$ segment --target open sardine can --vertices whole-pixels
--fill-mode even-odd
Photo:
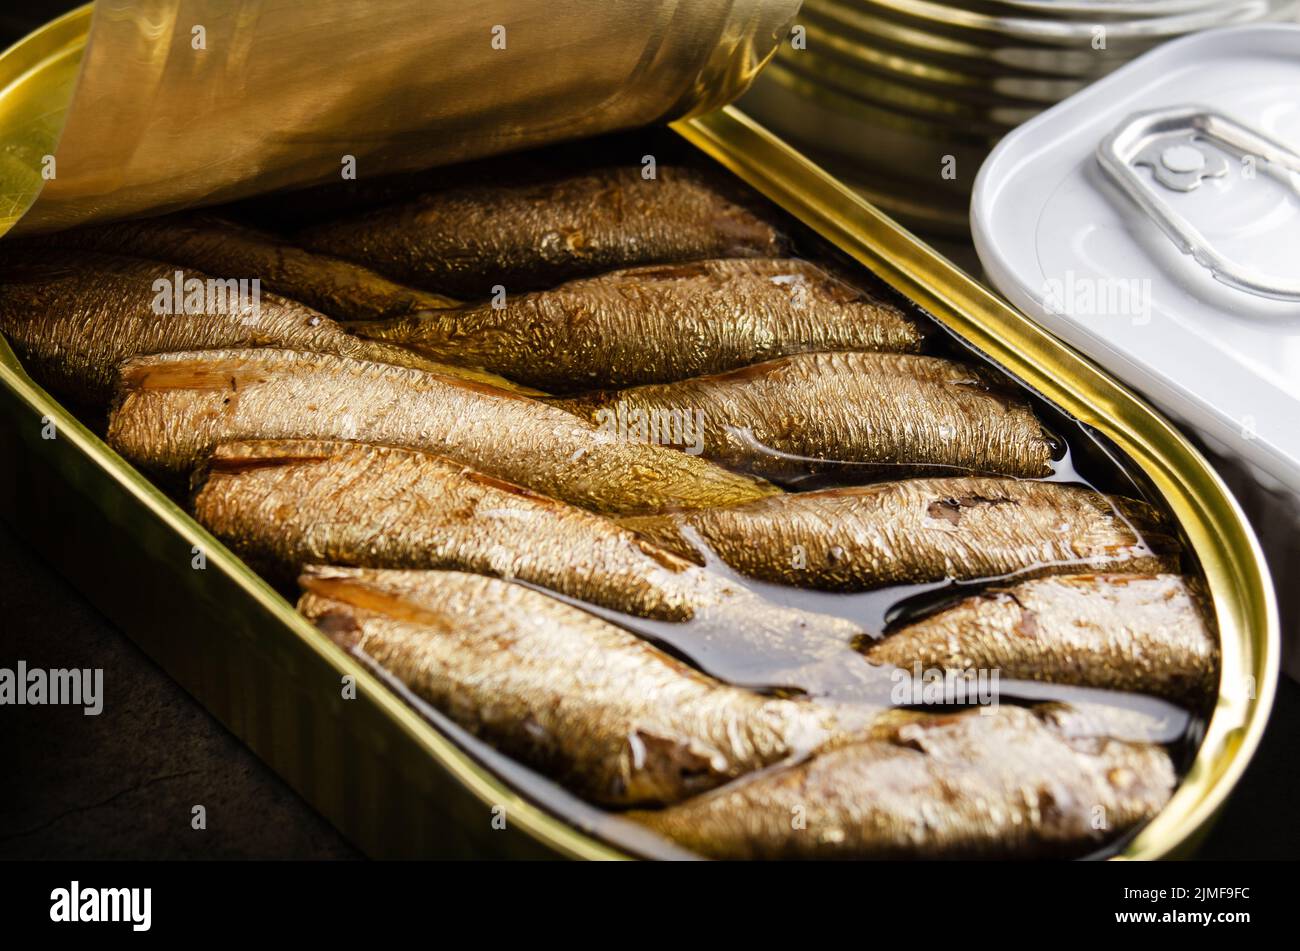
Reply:
[[[845,186],[727,102],[742,92],[787,33],[797,5],[783,0],[645,7],[645,18],[591,4],[561,12],[504,0],[431,17],[426,3],[389,1],[380,15],[357,18],[350,3],[318,3],[306,28],[287,7],[237,17],[215,2],[105,0],[52,22],[0,56],[0,115],[9,156],[2,172],[7,226],[27,233],[239,199],[335,178],[349,156],[365,173],[409,171],[621,130],[629,154],[648,142],[714,164],[775,205],[807,245],[878,277],[953,335],[954,344],[1003,369],[1046,410],[1098,439],[1125,475],[1172,516],[1189,563],[1203,577],[1221,642],[1221,683],[1180,785],[1164,809],[1117,853],[1123,859],[1187,855],[1231,791],[1258,744],[1271,704],[1279,657],[1275,600],[1257,541],[1222,480],[1184,436],[1110,375],[979,285]],[[0,343],[0,502],[4,516],[156,661],[357,845],[372,856],[682,857],[681,849],[587,804],[487,746],[323,636],[280,594],[30,378],[12,350]],[[575,35],[584,42],[580,66],[563,57]],[[356,687],[354,700],[339,689],[345,677]]]

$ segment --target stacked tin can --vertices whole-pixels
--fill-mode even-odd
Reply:
[[[926,236],[967,237],[970,192],[975,173],[994,144],[1006,133],[1039,112],[1167,39],[1209,28],[1271,19],[1296,20],[1300,5],[1296,0],[984,0],[806,0],[792,34],[742,103],[744,110],[792,141],[891,214]]]

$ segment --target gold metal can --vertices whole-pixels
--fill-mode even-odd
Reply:
[[[156,661],[358,846],[372,856],[474,855],[603,859],[671,854],[660,844],[611,839],[596,814],[557,808],[557,800],[517,784],[483,753],[418,714],[363,664],[322,636],[265,582],[28,377],[10,349],[0,339],[0,452],[9,463],[0,468],[0,511]],[[1207,583],[1221,638],[1222,675],[1219,695],[1194,763],[1166,808],[1121,851],[1119,858],[1146,859],[1184,855],[1194,847],[1239,778],[1259,742],[1272,702],[1279,653],[1277,612],[1258,545],[1223,482],[1177,430],[1103,372],[987,291],[823,170],[732,107],[675,122],[672,132],[925,309],[942,324],[1060,410],[1110,438],[1171,512]],[[0,89],[55,76],[69,55],[62,20],[0,58]],[[357,699],[343,700],[338,686],[342,677],[355,678]],[[494,809],[509,817],[503,829],[492,828]],[[204,552],[207,567],[194,569],[193,553]]]
[[[520,0],[479,0],[468,14],[462,4],[393,0],[371,5],[345,0],[316,0],[308,10],[294,4],[230,4],[221,0],[99,0],[31,37],[24,45],[45,47],[56,37],[90,28],[76,89],[55,154],[58,170],[19,225],[20,230],[52,230],[90,221],[224,202],[257,192],[337,178],[347,160],[367,176],[436,166],[711,111],[739,94],[776,49],[798,8],[799,0],[701,0],[672,4],[648,0],[603,3],[536,4]],[[555,56],[580,51],[581,69],[557,69]]]

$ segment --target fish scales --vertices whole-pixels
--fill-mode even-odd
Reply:
[[[863,652],[871,662],[909,668],[998,669],[1003,677],[1149,693],[1199,709],[1213,697],[1218,680],[1218,642],[1203,605],[1189,582],[1176,574],[1151,575],[1069,575],[1035,579],[1007,588],[994,588],[962,601],[891,633],[877,641],[863,644]]]
[[[1026,401],[1006,395],[974,368],[937,357],[859,352],[820,352],[790,356],[737,370],[678,382],[588,394],[554,403],[595,422],[652,429],[662,443],[701,454],[725,466],[791,485],[811,476],[828,473],[854,481],[954,470],[1040,477],[1051,473],[1052,442]]]
[[[627,613],[676,621],[692,618],[694,601],[703,602],[707,579],[697,565],[658,549],[606,518],[487,476],[447,459],[406,449],[346,442],[287,441],[220,444],[195,476],[192,506],[197,519],[241,554],[292,579],[308,563],[381,568],[448,568],[518,579]]]
[[[712,680],[617,627],[535,591],[498,580],[452,572],[377,571],[323,567],[305,572],[299,610],[340,644],[361,653],[401,680],[416,694],[486,740],[552,776],[593,802],[617,806],[668,803],[815,747],[835,734],[832,715],[812,705],[766,697]]]
[[[656,631],[687,649],[722,639],[732,657],[738,645],[747,645],[756,662],[771,656],[789,664],[830,655],[869,667],[850,647],[862,630],[847,620],[768,603],[740,584],[660,549],[609,519],[487,476],[452,461],[420,452],[358,443],[283,441],[220,444],[193,479],[192,509],[198,521],[272,578],[291,581],[307,563],[378,568],[452,569],[523,581],[622,614],[668,622],[691,622],[684,631]],[[717,671],[718,675],[744,673],[733,667]],[[702,653],[703,666],[710,668],[710,655]]]
[[[218,443],[248,439],[357,439],[443,454],[496,477],[596,511],[618,513],[653,512],[671,506],[711,505],[761,497],[779,491],[774,486],[670,449],[622,440],[560,409],[498,388],[411,369],[342,357],[268,348],[251,350],[170,353],[130,360],[120,368],[120,385],[109,420],[108,439],[127,458],[148,469],[173,473],[191,471]]]
[[[622,523],[681,555],[702,560],[700,545],[740,573],[769,582],[841,591],[864,590],[888,585],[1002,577],[1010,574],[1097,570],[1155,573],[1175,567],[1177,547],[1156,511],[1143,503],[1104,495],[1078,486],[994,477],[959,477],[905,480],[858,487],[789,494],[737,505],[624,518]]]
[[[503,304],[489,302],[391,320],[350,324],[349,330],[369,338],[408,346],[430,356],[498,372],[528,385],[555,392],[667,382],[734,369],[789,354],[831,350],[918,351],[928,331],[895,305],[836,276],[815,263],[800,260],[760,258],[711,260],[634,268],[571,282],[548,291],[507,295]]]
[[[85,403],[103,404],[111,397],[118,363],[134,356],[180,350],[279,346],[332,354],[353,356],[427,370],[520,390],[499,376],[443,364],[395,346],[357,339],[325,316],[297,302],[271,294],[260,294],[258,300],[224,297],[211,303],[225,312],[159,312],[154,305],[161,294],[174,305],[172,290],[177,268],[160,262],[88,252],[45,248],[8,251],[0,261],[0,328],[35,376],[55,389]],[[182,276],[208,283],[209,275],[187,270]]]
[[[498,283],[511,293],[552,286],[570,278],[637,264],[661,263],[713,257],[770,256],[780,253],[786,243],[776,227],[731,197],[729,187],[715,176],[695,169],[659,166],[653,179],[645,179],[639,166],[598,168],[540,182],[459,185],[305,229],[296,236],[305,247],[362,263],[405,283],[462,298],[488,298]]]
[[[974,859],[1083,856],[1156,814],[1169,798],[1176,780],[1170,758],[1160,746],[1071,734],[1049,711],[1005,706],[989,716],[974,711],[944,716],[887,717],[865,742],[839,746],[795,765],[750,775],[665,810],[632,813],[633,817],[698,854],[723,859]]]
[[[181,214],[140,220],[114,222],[24,239],[23,243],[151,258],[225,277],[259,279],[267,289],[305,304],[337,320],[365,320],[387,318],[455,305],[453,299],[396,283],[370,269],[338,257],[308,251],[274,235],[210,215]]]

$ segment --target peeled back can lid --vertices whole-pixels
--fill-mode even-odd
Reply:
[[[976,249],[992,283],[1017,306],[1201,434],[1218,453],[1245,461],[1275,487],[1300,494],[1300,27],[1273,24],[1204,32],[1160,46],[1018,128],[1001,142],[982,167],[975,185],[971,214]]]

